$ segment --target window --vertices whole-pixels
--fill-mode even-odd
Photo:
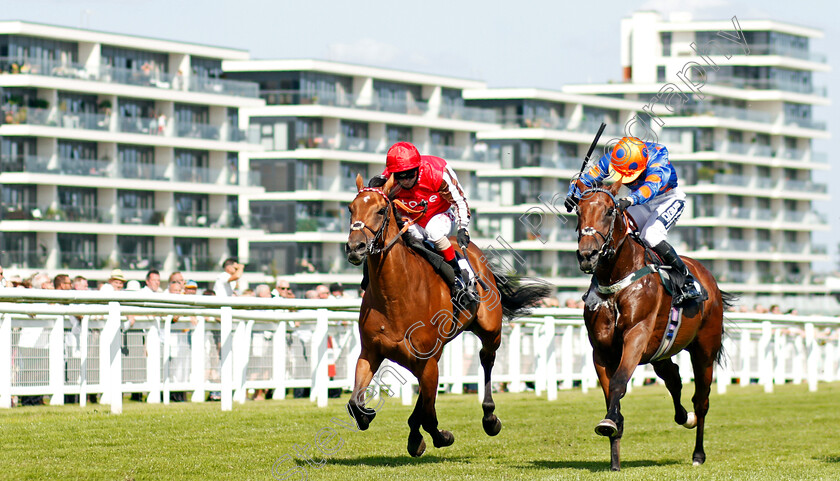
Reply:
[[[342,136],[346,139],[350,138],[351,139],[355,138],[364,139],[368,139],[368,124],[363,122],[356,122],[341,120],[341,130]]]
[[[200,105],[184,104],[175,104],[175,116],[178,136],[219,139],[219,132],[217,128],[212,128],[209,124],[209,107]]]
[[[431,145],[436,146],[454,146],[454,131],[430,130],[430,135]]]
[[[159,179],[156,175],[154,166],[155,162],[154,152],[154,148],[149,146],[123,145],[118,145],[118,156],[120,164],[120,171],[123,178],[136,179]]]
[[[146,270],[154,268],[161,269],[163,262],[154,258],[154,237],[146,236],[117,236],[117,245],[120,268],[134,270]]]
[[[255,201],[250,203],[251,216],[251,228],[262,229],[270,233],[290,233],[295,231],[295,203],[291,202],[285,202]]]
[[[395,143],[403,141],[406,142],[413,142],[413,135],[412,128],[407,126],[391,125],[387,125],[386,130],[387,142],[389,147]]]
[[[65,217],[58,220],[90,222],[100,222],[97,206],[97,189],[91,188],[85,188],[67,187],[59,186],[58,191],[59,207]]]
[[[401,113],[407,113],[410,107],[414,107],[416,102],[421,100],[422,96],[422,89],[420,85],[411,85],[374,79],[374,83],[373,87],[375,93],[376,105],[382,110]]]
[[[657,66],[657,82],[665,82],[666,80],[666,68],[667,67],[659,65],[661,66]]]
[[[35,139],[30,137],[3,137],[0,141],[0,171],[5,172],[44,172],[47,168],[48,159],[37,159],[37,144]]]
[[[36,186],[32,185],[11,185],[7,184],[0,186],[0,206],[2,206],[0,213],[1,218],[7,220],[27,220],[31,219],[40,220],[44,218],[45,213],[38,207],[36,194],[37,194]]]
[[[662,51],[661,55],[664,57],[668,57],[671,56],[671,52],[672,34],[671,32],[661,32],[660,35],[660,39],[662,46]],[[664,77],[664,71],[663,74]]]
[[[190,61],[193,75],[200,79],[203,78],[221,78],[223,72],[222,67],[222,61],[218,59],[204,58],[203,57],[191,56]]]
[[[92,234],[71,234],[57,233],[62,268],[67,269],[93,269],[100,268],[105,264],[98,257],[97,236]]]
[[[74,160],[85,159],[92,160],[97,158],[97,142],[86,142],[74,141],[58,140],[58,151],[60,159]]]
[[[78,46],[76,43],[37,37],[33,37],[14,35],[0,35],[0,57],[12,59],[22,59],[47,61],[78,62]]]
[[[175,193],[175,205],[177,213],[179,226],[194,227],[205,227],[209,225],[208,218],[209,213],[208,209],[209,201],[209,196],[205,194],[197,194]]]
[[[209,155],[207,151],[199,151],[183,149],[175,149],[176,181],[184,182],[205,183],[210,182],[208,167],[209,159]]]
[[[40,256],[37,248],[37,238],[35,233],[22,233],[8,232],[0,236],[1,241],[0,244],[0,264],[6,268],[43,268],[46,257],[45,247]]]
[[[119,190],[117,193],[120,223],[127,224],[158,224],[163,220],[162,215],[156,215],[154,209],[154,192],[146,191]]]
[[[189,238],[185,239],[179,238],[174,238],[174,249],[178,259],[178,269],[186,272],[195,271],[210,271],[215,269],[217,263],[212,260],[209,256],[209,240],[200,238]]]
[[[101,50],[101,64],[119,70],[124,70],[141,71],[149,76],[153,73],[166,73],[168,70],[169,59],[167,54],[163,53],[146,51],[102,45]]]
[[[295,126],[295,136],[297,144],[297,148],[321,148],[323,141],[323,125],[321,119],[297,119]]]
[[[366,186],[369,175],[368,164],[359,163],[341,162],[341,190],[347,192],[354,192],[356,187],[355,180],[357,175],[361,175]]]

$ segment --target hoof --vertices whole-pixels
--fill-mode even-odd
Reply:
[[[419,437],[419,442],[415,442],[410,435],[407,447],[409,454],[413,457],[419,457],[425,452],[426,446],[425,442],[421,434]]]
[[[502,423],[497,416],[493,415],[490,419],[486,418],[482,420],[483,428],[487,435],[492,436],[497,435],[500,431],[502,427]]]
[[[434,447],[439,448],[450,446],[454,443],[454,436],[451,432],[444,430],[439,430],[441,440],[434,440]]]
[[[701,454],[703,455],[695,455],[693,458],[693,466],[699,466],[705,463],[705,454]]]
[[[697,418],[694,412],[689,412],[687,416],[687,420],[686,422],[682,424],[685,428],[690,429],[694,429],[697,425]]]
[[[595,431],[598,434],[602,436],[614,437],[618,431],[616,424],[612,420],[608,419],[604,419],[596,426]]]
[[[376,413],[367,414],[362,411],[359,407],[353,404],[348,403],[347,407],[350,414],[358,426],[359,430],[364,431],[368,429],[372,420],[375,418]]]

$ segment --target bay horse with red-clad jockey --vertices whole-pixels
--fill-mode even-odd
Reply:
[[[697,429],[693,460],[694,464],[702,464],[705,460],[703,441],[705,418],[709,408],[709,397],[714,365],[722,357],[723,313],[735,297],[720,290],[712,274],[699,262],[690,258],[682,258],[704,291],[701,297],[684,305],[681,317],[672,307],[672,295],[664,288],[661,278],[675,275],[673,271],[650,260],[652,255],[637,236],[633,236],[632,219],[616,200],[623,183],[617,182],[607,187],[590,187],[576,180],[576,186],[582,193],[577,207],[578,257],[582,271],[593,273],[593,282],[585,297],[584,319],[593,351],[593,361],[606,399],[607,415],[596,427],[596,433],[610,438],[612,470],[620,470],[619,448],[624,426],[619,404],[637,365],[651,363],[657,375],[664,380],[673,400],[676,424]],[[695,380],[694,413],[687,412],[680,403],[682,385],[678,366],[669,358],[684,349],[690,354]],[[670,292],[678,295],[681,280],[677,278]]]
[[[408,420],[410,430],[407,446],[410,456],[421,456],[426,449],[420,426],[431,435],[435,447],[450,446],[455,440],[450,431],[439,430],[435,407],[439,381],[439,363],[444,345],[465,330],[473,332],[481,341],[480,360],[484,372],[483,427],[487,435],[497,435],[501,429],[501,422],[494,413],[495,405],[492,396],[491,373],[501,340],[502,320],[522,315],[550,292],[548,286],[541,284],[518,285],[518,277],[495,274],[478,247],[470,242],[467,252],[457,251],[467,255],[482,288],[478,291],[479,302],[461,310],[453,301],[450,285],[415,248],[406,243],[410,236],[403,237],[398,222],[396,202],[389,197],[395,181],[392,174],[381,188],[364,187],[362,177],[357,175],[356,184],[359,192],[349,206],[351,217],[351,229],[346,246],[348,261],[358,266],[366,261],[369,279],[362,301],[359,320],[361,351],[356,367],[354,389],[347,407],[360,429],[367,430],[376,413],[365,405],[365,393],[384,359],[388,359],[406,368],[419,380],[419,395],[414,409]]]

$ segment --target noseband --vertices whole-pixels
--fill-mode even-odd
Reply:
[[[383,248],[379,247],[380,242],[379,242],[387,228],[391,216],[389,212],[386,211],[385,219],[378,230],[374,233],[373,229],[366,225],[361,221],[356,221],[351,224],[350,229],[351,231],[362,231],[363,234],[368,242],[367,250],[369,255],[374,255],[382,252]],[[365,187],[358,192],[374,192],[383,196],[387,203],[387,208],[389,211],[392,207],[392,202],[382,190],[372,187]],[[372,241],[364,230],[365,229],[369,230],[373,236]]]
[[[604,240],[598,250],[599,256],[598,263],[603,257],[607,259],[615,255],[616,249],[612,246],[615,223],[613,219],[609,224],[609,230],[606,236],[593,227],[589,226],[581,227],[578,238],[578,244],[581,240],[584,236],[592,236],[599,235]],[[602,188],[591,188],[581,193],[581,200],[584,196],[599,193],[603,193],[609,196],[613,204],[612,213],[610,217],[614,216],[617,209],[617,201],[611,192]]]

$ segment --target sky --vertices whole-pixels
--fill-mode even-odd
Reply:
[[[291,2],[283,0],[0,0],[0,19],[29,21],[244,49],[254,58],[316,58],[483,80],[491,87],[534,87],[557,89],[568,83],[601,83],[620,79],[619,20],[637,10],[656,10],[667,16],[670,12],[689,11],[697,20],[746,19],[771,19],[822,29],[826,38],[812,41],[812,50],[826,54],[834,72],[815,75],[815,83],[828,86],[829,96],[835,105],[840,88],[837,51],[840,44],[840,3],[833,0],[810,1],[766,0],[759,2],[740,0],[604,0],[583,2],[555,0],[481,1],[426,0],[413,3],[388,1],[358,0],[352,2],[313,0]],[[837,248],[840,243],[840,211],[827,202],[814,204],[831,221],[832,231],[814,235],[814,242],[828,245],[833,258],[831,265],[815,265],[815,270],[824,271],[837,268]],[[832,139],[840,139],[840,109],[827,107],[815,109],[815,118],[828,121]],[[833,169],[828,176],[818,172],[822,183],[836,175],[840,169],[836,156],[829,156]],[[831,198],[840,199],[840,185],[829,182]],[[827,153],[832,142],[817,141],[814,148]]]

